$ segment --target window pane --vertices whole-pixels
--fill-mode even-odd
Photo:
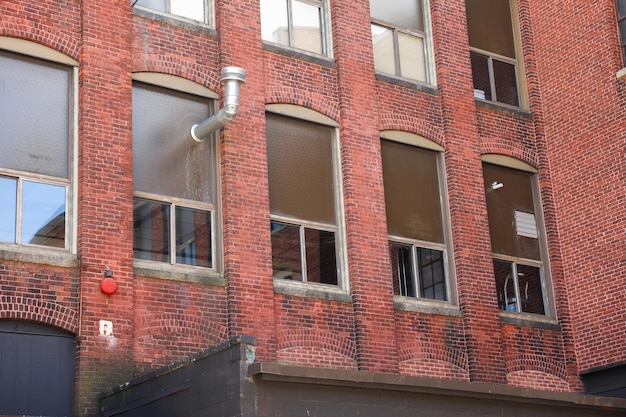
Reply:
[[[321,18],[321,11],[320,7],[294,0],[292,4],[292,10],[293,22],[292,26],[294,47],[321,54],[323,52],[322,47]]]
[[[445,276],[444,265],[444,259],[443,252],[439,250],[423,248],[417,248],[418,258],[418,265],[420,281],[420,297],[424,298],[447,301],[447,296]]]
[[[141,259],[164,262],[170,262],[170,205],[139,199],[134,199],[134,258]]]
[[[397,75],[396,69],[393,34],[393,31],[383,27],[375,25],[371,25],[375,70],[378,72]]]
[[[517,271],[522,309],[523,312],[545,315],[545,313],[541,280],[541,275],[540,268],[517,264]]]
[[[64,66],[37,60],[6,52],[0,52],[0,110],[0,125],[2,134],[0,136],[0,167],[49,175],[68,179],[68,149],[70,114],[70,91],[71,69]]]
[[[17,180],[12,178],[0,177],[0,241],[15,243],[16,233],[16,217],[17,195]]]
[[[211,223],[211,212],[207,211],[181,207],[176,207],[176,263],[206,267],[212,267]]]
[[[517,312],[517,301],[515,287],[515,282],[512,275],[513,271],[513,266],[511,262],[494,259],[493,263],[496,282],[496,286],[499,309],[505,311]]]
[[[487,207],[492,249],[494,253],[503,254],[528,259],[541,260],[538,239],[518,235],[515,220],[515,212],[519,211],[536,216],[533,198],[532,173],[490,164],[483,164],[484,184],[486,192]],[[492,186],[493,182],[502,184],[501,188],[494,189]]]
[[[470,53],[471,60],[473,83],[475,97],[488,100],[492,100],[489,71],[488,57],[474,52]]]
[[[273,276],[276,279],[284,279],[298,281],[302,281],[302,266],[300,242],[300,227],[276,222],[271,222],[271,229],[272,256]]]
[[[316,221],[332,224],[336,224],[335,215],[332,138],[332,128],[268,113],[266,121],[270,204],[272,214],[291,216],[303,220]]]
[[[22,185],[22,225],[21,242],[39,245],[63,248],[65,247],[65,233],[66,189],[64,186],[51,185],[28,181],[24,181]]]
[[[210,140],[200,143],[193,141],[190,136],[190,129],[192,125],[199,123],[209,117],[211,105],[208,99],[136,82],[133,86],[133,165],[134,185],[136,190],[173,197],[179,197],[202,202],[213,203],[214,171],[211,164],[214,159],[212,141]]]
[[[426,70],[424,56],[424,50],[423,39],[403,33],[398,33],[398,38],[400,65],[400,75],[421,81],[426,81]]]
[[[618,17],[622,17],[626,16],[626,0],[617,0],[617,5]]]
[[[496,92],[496,100],[499,102],[509,104],[515,106],[519,106],[516,72],[515,65],[494,59],[492,61]]]
[[[177,15],[185,17],[202,22],[206,22],[205,0],[171,0],[171,13]]]
[[[287,0],[261,0],[260,6],[261,8],[261,16],[262,38],[264,40],[273,42],[287,46],[289,45],[288,23],[287,4]]]
[[[412,256],[412,246],[408,245],[403,245],[398,243],[390,242],[389,247],[394,295],[400,295],[410,297],[416,297],[415,276],[413,269]]]
[[[470,46],[486,51],[516,59],[514,42],[511,11],[510,9],[509,0],[465,0],[469,40]]]
[[[382,0],[370,0],[370,10],[372,18],[382,20],[395,26],[399,26],[423,32],[424,30],[422,8],[422,0],[396,0],[392,1]]]
[[[381,146],[388,231],[390,235],[398,236],[432,242],[444,243],[442,212],[437,161],[438,156],[437,152],[395,142],[383,140]]]
[[[307,281],[312,282],[336,285],[338,284],[337,273],[336,246],[334,232],[324,231],[306,228],[305,231],[305,238],[307,273]]]
[[[155,10],[163,12],[167,12],[166,5],[166,0],[138,0],[136,4],[137,5]],[[135,1],[131,0],[131,3]]]

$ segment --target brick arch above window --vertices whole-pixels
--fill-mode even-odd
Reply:
[[[0,36],[0,49],[6,50],[54,62],[71,66],[78,66],[78,61],[67,54],[62,50],[68,48],[58,48],[61,50],[58,50],[35,41],[5,36]],[[46,43],[50,43],[47,34]]]
[[[339,120],[339,103],[335,100],[329,98],[321,94],[308,92],[289,87],[268,88],[265,100],[267,106],[275,107],[277,105],[287,105],[295,108],[300,107],[305,108],[325,116],[334,121]],[[331,124],[334,126],[338,126],[338,124]]]
[[[482,155],[497,155],[500,157],[509,159],[511,163],[515,164],[519,162],[523,163],[532,168],[530,172],[536,172],[534,167],[538,166],[537,157],[536,153],[534,151],[530,150],[521,143],[516,143],[501,138],[493,137],[488,138],[481,138],[480,151]]]
[[[76,334],[78,331],[78,315],[76,311],[65,306],[49,301],[18,296],[11,296],[9,297],[4,297],[0,306],[0,319],[10,319],[30,321],[48,325]]]
[[[401,131],[421,137],[429,141],[434,143],[443,148],[445,143],[444,135],[442,129],[435,124],[413,117],[409,117],[405,115],[389,114],[391,115],[384,115],[380,117],[379,128],[382,131]]]
[[[152,54],[148,56],[140,55],[134,55],[132,59],[132,68],[133,74],[150,73],[160,74],[166,76],[181,78],[205,87],[210,90],[215,91],[220,91],[220,75],[219,70],[215,70],[208,66],[203,66],[183,60],[176,56],[167,54],[159,55]]]

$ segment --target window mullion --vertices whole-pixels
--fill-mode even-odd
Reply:
[[[173,203],[170,206],[170,211],[169,220],[170,224],[169,226],[170,240],[169,244],[170,248],[170,264],[176,264],[175,260],[177,252],[176,242],[177,238],[176,223],[176,207]]]
[[[302,282],[308,282],[307,271],[308,273],[307,266],[306,251],[305,228],[303,225],[299,225],[300,245],[301,262],[302,278]]]
[[[293,20],[293,8],[292,4],[293,0],[286,0],[287,2],[287,7],[288,29],[288,43],[289,47],[294,47]]]
[[[411,247],[411,252],[412,256],[411,263],[413,270],[413,275],[412,279],[414,284],[416,298],[422,298],[421,290],[421,286],[420,267],[418,259],[418,250],[417,246],[413,245]]]
[[[15,234],[16,232],[15,241],[16,244],[21,244],[22,216],[22,203],[23,197],[22,199],[23,193],[22,191],[23,187],[23,179],[20,177],[17,178],[16,203],[16,217]]]
[[[516,301],[516,312],[521,313],[522,311],[521,301],[519,287],[519,282],[517,268],[517,263],[513,262],[512,265],[512,275]]]
[[[171,0],[166,0],[166,6],[165,4],[166,12],[166,13],[171,14]]]
[[[487,59],[489,78],[490,87],[491,93],[491,100],[495,102],[497,99],[495,80],[495,77],[493,67],[493,57],[488,55]]]
[[[399,49],[400,49],[398,34],[398,30],[395,28],[392,29],[394,48],[394,49],[395,72],[397,76],[401,76],[402,75],[402,71],[400,63],[400,53]]]

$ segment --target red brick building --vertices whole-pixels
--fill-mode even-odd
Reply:
[[[623,415],[626,410],[626,216],[626,89],[623,51],[626,37],[626,3],[620,0],[569,1],[507,0],[301,0],[39,1],[7,0],[0,3],[0,415],[152,416],[503,415]],[[191,127],[209,125],[202,138],[192,139]]]

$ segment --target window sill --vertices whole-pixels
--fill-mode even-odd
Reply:
[[[626,81],[626,68],[623,68],[616,72],[616,77],[618,80],[622,80]]]
[[[135,6],[131,8],[134,15],[164,23],[191,31],[213,36],[217,36],[217,30],[205,23],[188,19],[184,17],[169,14],[165,14]]]
[[[436,301],[432,300],[418,299],[400,296],[394,296],[394,308],[398,310],[421,313],[454,317],[462,317],[462,313],[458,307],[449,303]]]
[[[263,41],[263,49],[267,51],[272,52],[292,58],[295,58],[315,64],[331,68],[336,68],[336,64],[332,58],[326,56],[308,52],[273,43],[267,41]]]
[[[134,260],[134,274],[140,276],[167,280],[200,284],[214,286],[226,287],[226,280],[218,274],[203,268],[164,264],[164,263]]]
[[[12,245],[8,247],[3,244],[0,247],[0,260],[16,261],[25,263],[42,264],[53,266],[72,268],[79,268],[80,262],[76,256],[63,250],[56,250],[44,248],[29,247],[17,245]]]
[[[485,100],[479,98],[475,98],[476,106],[497,111],[508,114],[512,116],[524,118],[530,120],[532,119],[532,114],[528,111],[524,110],[521,108],[502,103]]]
[[[500,319],[503,324],[509,324],[522,327],[530,327],[550,330],[561,331],[561,327],[556,320],[545,316],[525,313],[515,313],[500,311]]]
[[[386,74],[375,73],[376,80],[404,87],[431,94],[437,95],[439,94],[439,90],[436,86],[418,81]]]
[[[315,298],[323,300],[351,303],[352,299],[349,293],[337,287],[329,285],[288,281],[275,279],[273,285],[275,294],[291,295],[293,296],[305,298]]]

